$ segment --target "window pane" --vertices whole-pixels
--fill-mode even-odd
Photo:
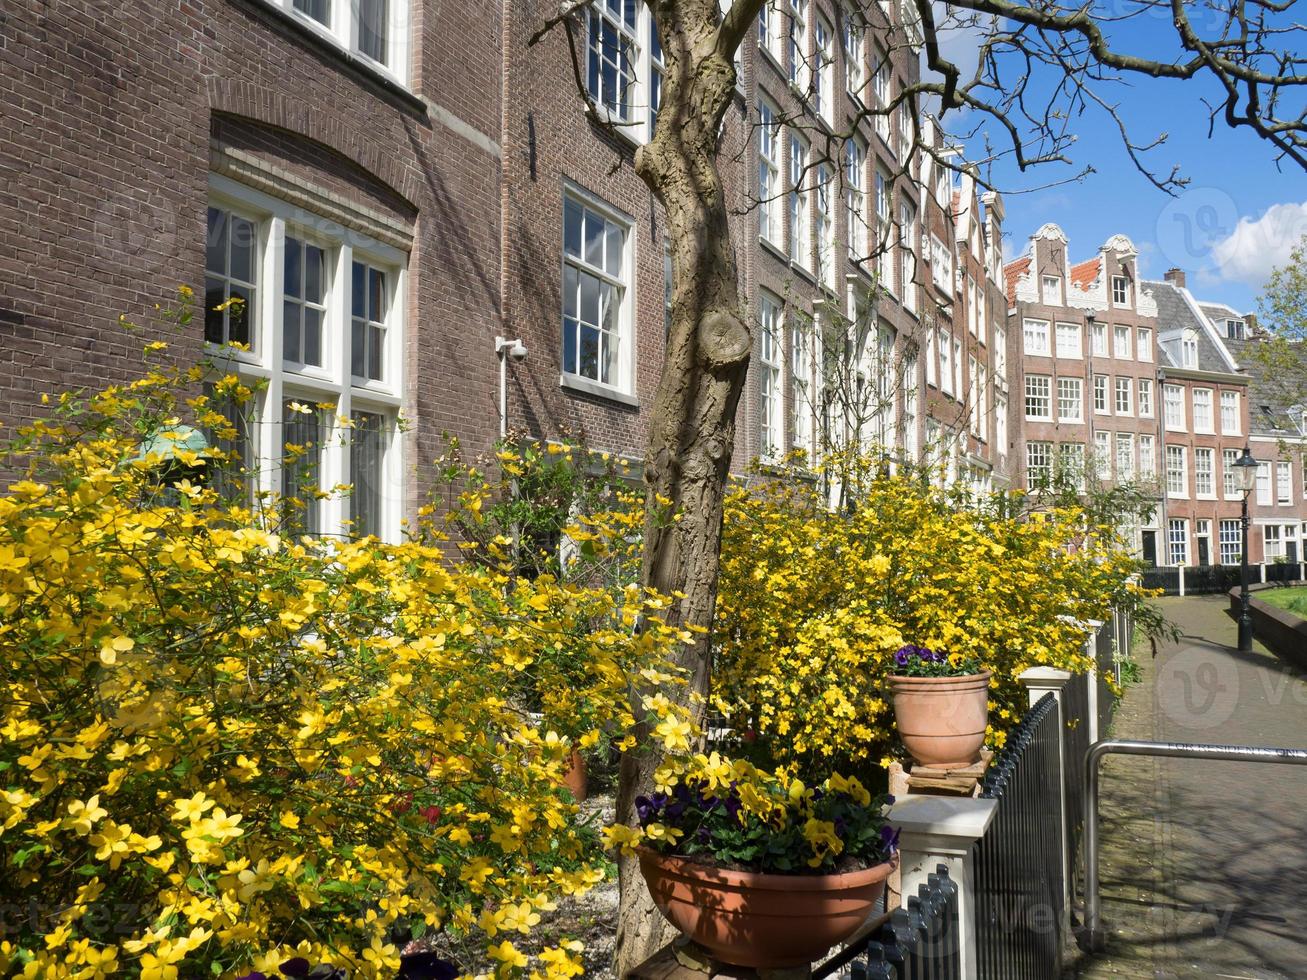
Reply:
[[[583,273],[579,273],[580,285],[580,319],[591,325],[596,325],[600,322],[599,289],[600,281],[593,276]]]
[[[366,300],[367,296],[366,289],[367,268],[361,263],[353,261],[351,273],[351,316],[362,318],[367,317]]]
[[[306,365],[322,366],[321,340],[322,316],[320,311],[306,306],[303,311],[304,321],[303,344],[303,360]]]
[[[303,243],[296,239],[288,237],[285,242],[284,275],[283,291],[286,296],[299,298],[302,294],[302,261]]]
[[[352,416],[353,426],[351,442],[350,469],[350,482],[353,488],[350,499],[350,515],[353,533],[359,537],[380,534],[383,445],[383,418],[376,413],[356,412]]]
[[[579,373],[577,362],[577,334],[578,326],[576,320],[570,317],[564,317],[563,338],[564,345],[563,356],[563,370],[570,373]]]
[[[581,205],[571,198],[564,198],[564,247],[567,254],[579,257],[583,253],[581,248],[583,219]]]
[[[366,366],[366,325],[361,319],[353,318],[351,324],[351,373],[363,378]]]
[[[220,344],[224,342],[224,313],[215,309],[226,300],[224,284],[219,280],[207,279],[204,303],[205,307],[205,340],[211,343]]]
[[[599,349],[598,331],[590,326],[581,326],[579,368],[578,373],[589,378],[598,378]]]
[[[318,488],[325,428],[322,411],[312,411],[307,415],[291,409],[291,401],[283,404],[283,449],[282,476],[283,522],[290,533],[319,533],[319,502],[315,492]]]
[[[623,236],[621,228],[614,224],[607,224],[606,231],[606,261],[604,267],[609,274],[615,277],[620,277],[621,273],[622,243]]]
[[[253,291],[247,287],[233,284],[231,288],[231,296],[235,301],[227,311],[228,325],[228,341],[249,344],[251,340],[250,322],[252,317]]]
[[[305,261],[305,284],[304,295],[307,300],[317,303],[322,303],[324,298],[326,274],[325,265],[325,257],[321,249],[309,244],[306,248]]]
[[[369,269],[369,318],[375,322],[379,322],[385,319],[387,308],[386,277],[384,272],[376,269]]]
[[[247,282],[254,282],[254,261],[257,233],[256,226],[251,222],[237,216],[232,216],[230,226],[230,273],[232,277]]]
[[[206,271],[222,274],[227,273],[228,227],[228,214],[223,210],[212,207],[208,208],[206,246]]]
[[[388,64],[388,5],[388,0],[359,0],[359,51],[381,64]]]
[[[301,326],[300,317],[301,307],[296,303],[289,301],[283,301],[283,356],[285,360],[297,362],[301,361]]]
[[[563,303],[563,314],[565,318],[576,318],[578,311],[577,307],[579,286],[578,281],[578,273],[576,269],[567,265],[564,270],[563,293],[562,297]]]
[[[604,222],[596,215],[587,211],[585,216],[584,229],[585,240],[584,251],[584,261],[598,268],[604,268],[603,261],[603,244]]]
[[[383,329],[377,326],[369,326],[368,372],[367,376],[371,379],[379,381],[383,380],[383,371],[384,333]]]
[[[325,25],[330,25],[330,0],[294,0],[293,6],[297,10]]]

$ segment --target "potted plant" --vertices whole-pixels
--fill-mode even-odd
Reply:
[[[901,647],[895,654],[893,671],[888,679],[898,734],[906,750],[919,765],[943,768],[968,766],[977,761],[985,738],[988,720],[988,685],[993,672],[984,669],[978,657],[934,651],[926,647],[911,644]]]
[[[857,780],[833,776],[818,788],[772,776],[737,762],[732,773],[751,772],[740,780],[686,779],[669,792],[636,800],[643,845],[637,848],[641,869],[657,907],[677,929],[725,963],[747,967],[783,968],[808,964],[854,933],[869,917],[896,862],[897,833],[886,824],[884,810],[890,797],[873,798]]]

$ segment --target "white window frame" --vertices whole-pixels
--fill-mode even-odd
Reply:
[[[1058,422],[1083,423],[1083,379],[1076,377],[1059,377],[1057,380]]]
[[[1051,356],[1050,335],[1050,325],[1048,321],[1026,318],[1023,323],[1023,337],[1024,343],[1023,350],[1026,355],[1039,356]]]
[[[360,412],[375,413],[385,420],[384,442],[378,462],[378,536],[392,542],[400,540],[406,493],[404,455],[399,423],[405,388],[404,361],[408,288],[407,253],[323,217],[220,175],[208,175],[208,205],[231,210],[258,224],[254,261],[258,275],[251,329],[254,342],[249,351],[205,344],[210,358],[220,370],[234,372],[259,387],[251,411],[250,454],[244,461],[256,492],[277,495],[282,488],[284,444],[281,422],[285,405],[293,400],[323,414],[326,429],[320,449],[319,487],[328,489],[349,484],[351,457],[350,421]],[[323,328],[323,366],[306,368],[287,363],[283,356],[284,243],[288,235],[314,241],[327,250],[328,287]],[[382,344],[383,378],[376,381],[353,376],[351,352],[352,266],[355,260],[387,273],[387,300]],[[315,506],[319,525],[312,530],[327,536],[348,535],[351,495],[331,492]],[[331,415],[316,407],[320,402],[334,405]]]
[[[1129,326],[1114,325],[1113,336],[1113,355],[1115,359],[1132,360],[1131,343],[1131,332]]]
[[[1280,506],[1292,506],[1293,499],[1292,476],[1293,468],[1289,460],[1277,460],[1275,466],[1276,490],[1276,503]]]
[[[1092,352],[1094,356],[1100,356],[1105,357],[1109,356],[1107,325],[1099,322],[1094,322],[1091,327],[1092,347]]]
[[[844,182],[845,186],[846,238],[850,255],[855,259],[862,259],[870,253],[869,234],[870,227],[867,212],[867,148],[862,139],[856,136],[846,141]]]
[[[857,100],[862,101],[867,80],[866,75],[866,33],[859,11],[854,6],[846,6],[843,11],[843,32],[842,39],[845,70],[846,91]]]
[[[1111,480],[1113,460],[1112,456],[1113,450],[1112,433],[1100,430],[1094,433],[1094,452],[1098,478],[1102,481]]]
[[[1056,357],[1070,359],[1083,359],[1083,335],[1079,324],[1059,322],[1055,326],[1056,342]]]
[[[1165,450],[1165,473],[1166,493],[1169,498],[1184,499],[1189,499],[1188,466],[1187,446],[1166,445]]]
[[[563,206],[563,240],[560,244],[561,261],[560,284],[564,293],[568,267],[576,269],[578,277],[588,275],[620,291],[616,338],[619,349],[615,359],[619,378],[605,382],[568,369],[564,343],[559,349],[564,352],[560,385],[591,393],[626,400],[634,397],[636,368],[634,294],[635,249],[634,220],[591,192],[565,180],[561,199]],[[582,257],[568,256],[566,245],[566,213],[569,200],[600,218],[618,229],[622,237],[620,255],[622,275],[614,275],[603,267],[594,265]],[[560,312],[560,328],[565,330],[566,301],[566,296]],[[578,335],[577,364],[580,367],[580,348]],[[603,246],[607,256],[607,230]],[[602,309],[599,314],[601,332],[603,314]],[[578,307],[577,318],[579,322],[581,312]]]
[[[1185,388],[1181,385],[1165,384],[1163,388],[1164,404],[1164,423],[1166,431],[1175,431],[1182,432],[1186,431]]]
[[[1239,486],[1238,471],[1235,465],[1240,457],[1240,452],[1236,449],[1222,448],[1222,477],[1223,497],[1227,500],[1242,500],[1243,493]]]
[[[1240,391],[1220,391],[1221,432],[1225,435],[1242,435],[1240,412]]]
[[[940,387],[943,392],[950,395],[954,394],[953,382],[952,349],[951,336],[942,328],[938,328],[938,342],[940,362]]]
[[[811,70],[808,48],[808,38],[807,21],[809,9],[808,0],[788,0],[787,10],[786,61],[787,77],[791,85],[795,87],[803,97],[807,98],[811,81]]]
[[[759,365],[759,457],[765,461],[774,461],[783,456],[786,447],[785,424],[785,393],[783,344],[785,323],[784,307],[781,300],[764,291],[761,295],[761,313],[758,337]]]
[[[1135,437],[1133,433],[1125,432],[1116,432],[1115,437],[1115,457],[1116,475],[1119,482],[1134,480],[1136,471],[1135,450]]]
[[[1129,277],[1122,275],[1114,275],[1111,280],[1112,306],[1129,308],[1130,304],[1130,288]]]
[[[816,63],[813,75],[813,107],[819,117],[829,125],[834,125],[836,94],[834,74],[834,33],[833,28],[823,15],[818,14],[814,22],[814,56]]]
[[[585,38],[584,65],[586,88],[596,113],[627,139],[637,144],[647,142],[651,137],[652,110],[655,104],[652,80],[654,68],[651,60],[653,19],[647,5],[640,2],[636,7],[634,24],[626,21],[624,11],[633,0],[596,0],[585,7]],[[617,35],[620,60],[614,82],[618,88],[610,100],[605,84],[603,57],[606,49],[601,31],[611,31]],[[625,93],[621,89],[623,74],[629,76]],[[598,92],[591,87],[592,77],[599,86]],[[597,69],[592,66],[597,58],[600,64]]]
[[[1242,531],[1240,519],[1220,519],[1218,526],[1218,551],[1219,565],[1235,565],[1240,563],[1242,554]]]
[[[835,229],[835,180],[830,168],[826,163],[817,168],[815,197],[816,205],[816,253],[815,260],[817,275],[820,282],[833,292],[836,288]]]
[[[1154,418],[1154,391],[1152,378],[1137,378],[1137,401],[1138,417],[1143,418]]]
[[[811,189],[805,186],[810,156],[809,144],[794,128],[788,128],[788,137],[790,172],[789,177],[788,216],[789,222],[789,255],[791,262],[808,271],[812,270],[814,243],[813,215],[810,197]]]
[[[805,450],[809,466],[816,461],[817,448],[816,405],[813,395],[818,391],[818,347],[821,333],[815,320],[804,323],[792,322],[788,331],[789,353],[789,379],[788,398],[791,432],[790,441],[792,448]],[[792,321],[805,319],[791,316],[786,318]]]
[[[1197,499],[1217,499],[1215,477],[1215,450],[1209,447],[1194,447],[1194,494]]]
[[[1114,380],[1114,410],[1116,415],[1123,416],[1133,416],[1133,391],[1132,378],[1128,376],[1117,376]]]
[[[1060,276],[1041,276],[1041,303],[1046,306],[1062,306],[1062,281]]]
[[[1136,359],[1142,362],[1153,362],[1152,333],[1151,328],[1139,327],[1136,330]]]
[[[1029,440],[1026,444],[1027,451],[1026,458],[1026,481],[1028,489],[1034,489],[1038,483],[1049,483],[1053,475],[1053,464],[1054,460],[1053,443],[1047,441]],[[1034,477],[1042,477],[1038,482]]]
[[[1263,506],[1271,506],[1273,498],[1272,473],[1271,463],[1267,461],[1258,461],[1256,484],[1257,504]]]
[[[760,96],[757,105],[759,120],[759,231],[760,237],[781,250],[786,251],[785,205],[786,193],[781,171],[782,148],[781,127],[778,121],[778,111],[771,101]]]
[[[325,23],[296,8],[294,0],[261,0],[268,5],[282,11],[293,20],[358,59],[370,69],[380,73],[407,89],[409,80],[409,31],[412,21],[408,6],[417,0],[387,0],[387,22],[386,55],[383,61],[362,49],[361,0],[328,0],[329,14]]]
[[[759,14],[759,47],[769,55],[778,66],[783,65],[786,38],[782,25],[782,16],[777,4],[771,0],[762,5]]]
[[[1175,566],[1188,564],[1189,558],[1189,536],[1187,519],[1172,518],[1168,520],[1167,531],[1167,552],[1168,564]]]
[[[1052,421],[1051,382],[1051,377],[1047,375],[1027,374],[1025,378],[1025,418],[1030,421]]]
[[[899,244],[901,301],[904,308],[910,312],[917,312],[917,289],[916,274],[918,266],[917,255],[917,217],[916,208],[905,197],[901,197],[899,203],[900,233]]]
[[[1140,480],[1150,480],[1155,478],[1157,474],[1157,467],[1155,439],[1151,434],[1140,434],[1138,438],[1138,461],[1137,472]]]
[[[1102,375],[1094,375],[1092,379],[1094,407],[1094,414],[1103,415],[1111,415],[1108,389],[1108,376]]]
[[[1208,434],[1214,433],[1213,400],[1213,390],[1209,388],[1203,388],[1195,387],[1192,391],[1192,402],[1193,432]]]

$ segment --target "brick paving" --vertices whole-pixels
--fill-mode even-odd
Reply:
[[[1307,899],[1307,857],[1301,843],[1307,815],[1307,768],[1173,759],[1158,760],[1117,758],[1105,759],[1102,783],[1104,920],[1110,935],[1107,952],[1075,962],[1066,976],[1097,980],[1109,977],[1307,978],[1307,949],[1300,918]],[[1161,600],[1166,613],[1184,631],[1179,643],[1161,644],[1155,660],[1146,645],[1135,652],[1144,674],[1121,704],[1112,734],[1122,738],[1307,748],[1307,679],[1256,644],[1252,655],[1237,654],[1235,622],[1227,615],[1224,596]]]

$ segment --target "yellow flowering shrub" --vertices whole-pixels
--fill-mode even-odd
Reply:
[[[0,468],[23,474],[0,500],[0,901],[8,913],[0,947],[0,973],[37,977],[272,975],[290,957],[347,968],[352,976],[393,976],[399,964],[398,932],[432,930],[488,954],[498,972],[567,977],[581,969],[575,941],[533,951],[522,942],[558,897],[587,889],[604,876],[599,843],[559,784],[572,744],[510,696],[522,675],[565,657],[585,663],[569,682],[593,729],[632,730],[631,679],[647,693],[672,681],[669,655],[686,637],[658,618],[666,600],[633,587],[585,586],[543,573],[528,581],[476,563],[453,564],[432,527],[417,528],[404,544],[297,537],[287,531],[281,501],[226,502],[203,477],[222,460],[184,447],[157,449],[183,418],[222,437],[229,413],[217,411],[219,399],[247,400],[251,393],[233,376],[215,378],[207,395],[183,399],[202,379],[199,370],[180,375],[155,370],[136,383],[61,401],[50,417],[21,432],[0,457]],[[666,697],[648,696],[640,714],[659,727],[687,724]],[[160,472],[187,476],[161,486]]]
[[[898,753],[886,683],[896,650],[907,642],[978,659],[992,672],[990,744],[1001,747],[1007,730],[1019,720],[1024,693],[1016,679],[1027,668],[1042,664],[1080,672],[1092,665],[1083,653],[1084,621],[1108,618],[1114,604],[1137,605],[1143,595],[1128,581],[1136,563],[1104,529],[1087,528],[1083,512],[1073,507],[1027,513],[1018,494],[967,507],[919,477],[870,473],[851,506],[833,512],[816,483],[807,479],[771,479],[730,489],[726,500],[713,693],[739,729],[758,734],[774,759],[816,773],[888,762]]]

